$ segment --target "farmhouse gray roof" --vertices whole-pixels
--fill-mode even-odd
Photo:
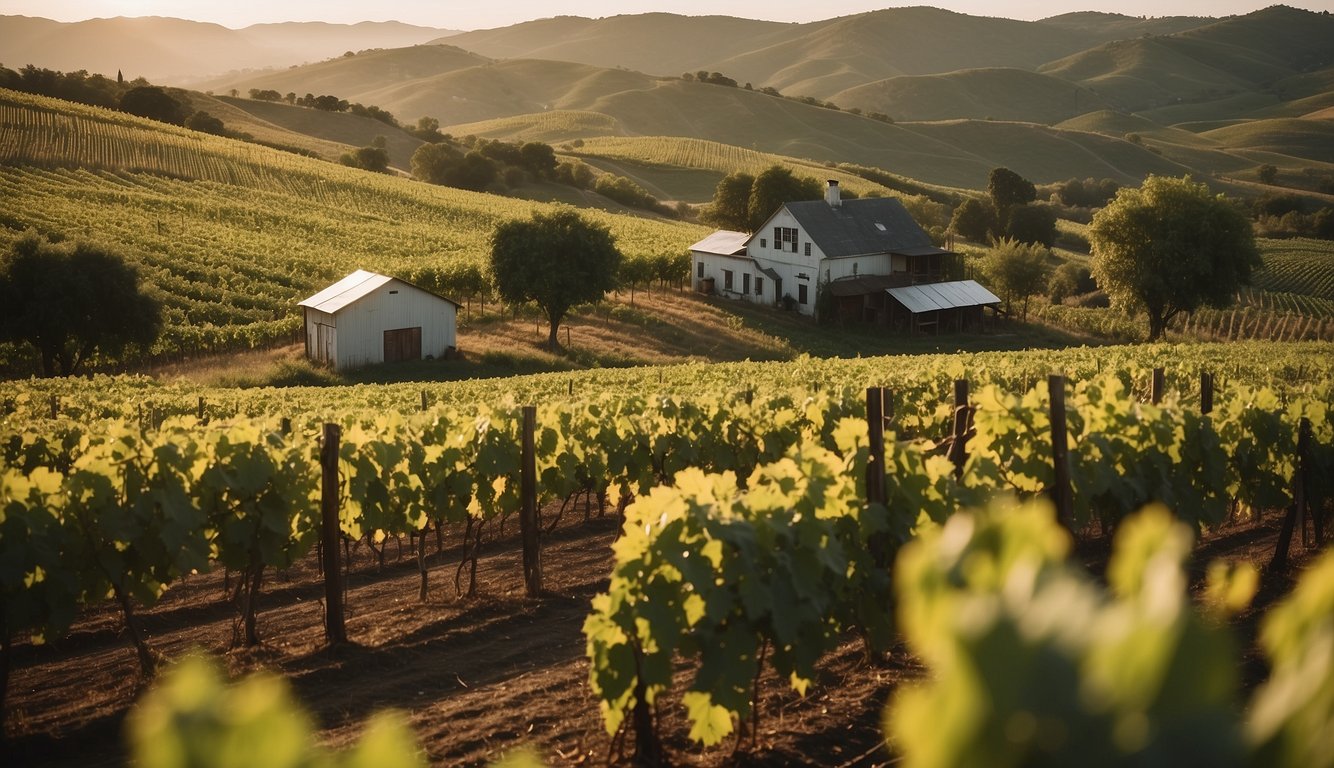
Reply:
[[[909,255],[922,255],[947,252],[932,245],[929,236],[917,223],[899,201],[893,198],[863,198],[842,201],[836,208],[823,200],[786,203],[786,207],[801,225],[809,238],[830,258],[876,253],[889,253]]]

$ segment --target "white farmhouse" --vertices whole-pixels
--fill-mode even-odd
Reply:
[[[412,285],[402,280],[362,270],[358,270],[298,304],[304,309],[307,358],[340,371],[378,363],[421,359],[425,356],[442,357],[456,346],[456,322],[458,303]]]
[[[923,307],[921,301],[909,307],[891,289],[944,281],[954,253],[932,245],[930,238],[896,198],[841,199],[838,182],[830,180],[824,200],[785,203],[753,234],[720,230],[692,246],[692,273],[697,290],[757,303],[786,306],[808,315],[816,315],[816,298],[821,282],[827,282],[837,317],[921,329],[935,325],[964,325],[981,319],[981,308],[1000,301],[971,280],[965,290],[945,292],[968,304]]]

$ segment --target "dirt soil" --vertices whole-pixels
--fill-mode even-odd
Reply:
[[[521,745],[530,745],[552,766],[626,762],[604,729],[590,688],[581,628],[592,597],[606,586],[619,520],[611,515],[584,520],[582,508],[543,540],[545,596],[525,598],[516,516],[486,539],[478,570],[478,597],[459,597],[454,584],[462,531],[447,531],[443,552],[429,536],[430,591],[426,603],[417,601],[419,578],[409,542],[387,541],[385,566],[364,546],[354,550],[347,601],[349,646],[327,648],[323,637],[323,589],[313,554],[284,574],[270,575],[262,590],[259,630],[266,643],[250,650],[233,647],[235,609],[225,597],[222,572],[190,577],[141,615],[151,646],[170,660],[198,647],[223,659],[234,677],[262,667],[286,675],[300,700],[319,718],[325,742],[336,747],[354,741],[370,712],[390,706],[407,712],[432,765],[482,765]],[[4,725],[6,766],[121,766],[127,762],[122,737],[124,717],[145,686],[118,613],[109,602],[82,614],[68,637],[45,646],[16,643]],[[755,738],[703,750],[691,744],[679,705],[660,709],[667,751],[675,764],[878,766],[898,762],[882,742],[881,713],[896,684],[924,674],[919,664],[901,650],[873,664],[865,660],[860,642],[852,638],[822,663],[820,678],[803,699],[769,673],[761,683],[762,715]],[[1247,559],[1263,567],[1274,551],[1280,516],[1273,515],[1257,523],[1242,523],[1206,537],[1197,547],[1196,582],[1209,559]],[[1249,689],[1267,674],[1254,642],[1258,616],[1291,588],[1296,569],[1311,556],[1297,535],[1290,554],[1295,568],[1267,576],[1253,608],[1236,620],[1238,639],[1247,650],[1244,676]],[[1091,541],[1080,545],[1078,553],[1097,572],[1106,558],[1106,543]]]

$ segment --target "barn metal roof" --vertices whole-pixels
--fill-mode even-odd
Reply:
[[[721,255],[738,255],[744,253],[749,235],[745,233],[725,230],[718,230],[702,240],[690,246],[690,250]]]
[[[1000,303],[1000,298],[973,280],[942,283],[923,284],[887,289],[887,293],[914,314],[938,310]]]
[[[329,314],[334,314],[349,305],[363,298],[389,282],[397,282],[458,306],[458,302],[425,290],[399,279],[363,270],[358,270],[301,302],[297,306],[308,307]]]

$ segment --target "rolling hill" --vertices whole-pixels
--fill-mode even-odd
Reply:
[[[1241,116],[1241,109],[1257,109],[1280,101],[1280,94],[1273,91],[1275,83],[1334,64],[1334,16],[1276,6],[1244,16],[1231,18],[1172,35],[1115,41],[1044,64],[1037,71],[1076,82],[1105,97],[1119,110],[1138,111],[1180,104],[1213,104],[1218,116]],[[1314,95],[1289,91],[1281,96],[1288,99]]]
[[[187,83],[202,77],[236,70],[289,66],[341,55],[347,50],[414,45],[453,33],[449,30],[415,26],[394,22],[366,22],[350,25],[309,22],[256,25],[238,30],[215,24],[160,17],[102,18],[70,23],[23,16],[0,16],[0,59],[12,69],[29,64],[64,71],[85,70],[110,74],[122,70],[127,79],[142,76],[157,82]]]
[[[1101,96],[1083,87],[1061,79],[1019,69],[989,68],[966,70],[943,74],[896,77],[855,87],[835,94],[831,100],[844,107],[884,113],[900,121],[925,121],[967,118],[1033,122],[1051,124],[1107,107],[1107,101]]]

